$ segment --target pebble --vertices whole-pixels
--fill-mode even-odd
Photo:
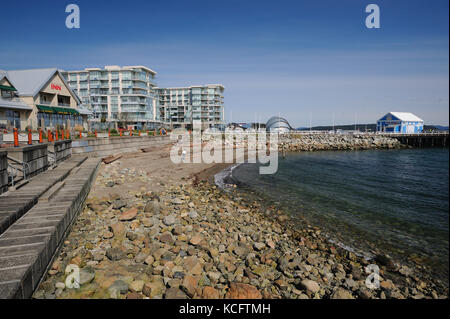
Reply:
[[[168,215],[170,216],[165,216],[163,221],[165,225],[169,226],[175,224],[176,220],[175,216],[173,215]]]
[[[122,221],[128,221],[133,220],[136,216],[138,212],[137,208],[131,208],[131,209],[126,211],[119,216],[119,220]]]
[[[306,279],[301,281],[301,286],[309,293],[314,294],[320,290],[320,287],[316,281]]]

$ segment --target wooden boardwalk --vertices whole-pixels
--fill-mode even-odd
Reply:
[[[100,159],[74,156],[53,170],[38,175],[31,182],[14,192],[9,192],[0,197],[0,211],[3,217],[2,232],[0,236],[0,299],[13,298],[29,298],[40,281],[58,248],[63,240],[76,216],[82,208],[96,174]]]

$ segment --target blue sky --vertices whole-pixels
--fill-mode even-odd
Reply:
[[[309,126],[310,117],[313,125],[332,125],[333,115],[337,124],[373,123],[387,111],[411,111],[424,119],[426,123],[448,125],[449,111],[449,12],[448,1],[381,0],[251,1],[240,0],[212,1],[136,1],[10,1],[1,4],[0,19],[4,33],[0,47],[0,69],[17,69],[47,67],[56,67],[67,70],[108,65],[145,65],[158,72],[157,83],[160,87],[215,83],[225,85],[225,112],[227,121],[266,121],[270,116],[279,114],[288,118],[293,126]],[[81,29],[70,29],[65,28],[65,7],[70,3],[78,3],[81,13]],[[381,29],[366,29],[364,22],[366,17],[365,6],[371,3],[379,5],[381,13]]]

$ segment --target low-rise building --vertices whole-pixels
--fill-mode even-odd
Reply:
[[[415,133],[420,133],[423,131],[424,121],[420,118],[413,114],[408,112],[389,112],[377,121],[377,132],[400,133],[410,134]]]
[[[6,71],[0,71],[0,129],[19,128],[17,129],[26,128],[28,121],[28,117],[33,109],[22,101],[21,99],[17,97],[17,90],[12,84],[10,80]]]
[[[82,128],[87,129],[87,116],[91,114],[88,110],[83,107],[79,98],[72,90],[64,79],[61,73],[55,68],[41,69],[18,70],[0,71],[0,88],[1,92],[0,105],[0,126],[7,129],[16,128],[20,130],[41,128],[45,129],[64,128]]]

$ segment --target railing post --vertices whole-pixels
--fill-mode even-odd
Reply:
[[[55,133],[55,141],[58,141],[59,137],[58,136],[58,131],[56,128]]]
[[[18,129],[16,128],[15,127],[13,131],[14,139],[14,147],[18,147],[19,145]]]
[[[79,138],[82,139],[82,132],[80,129],[79,134]]]
[[[31,129],[29,129],[28,132],[28,145],[32,145],[32,136]]]
[[[42,129],[41,128],[37,129],[39,130],[39,143],[42,143],[43,142],[42,137]]]

